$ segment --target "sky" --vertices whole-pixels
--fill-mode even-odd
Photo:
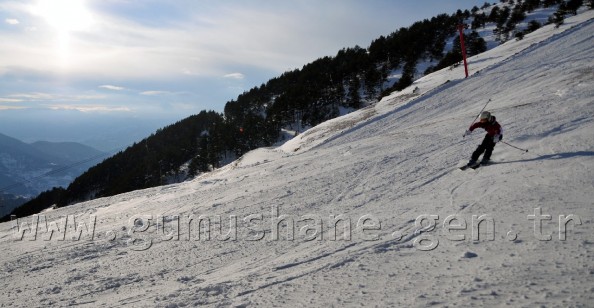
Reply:
[[[484,1],[444,1],[440,0],[410,1],[299,0],[287,1],[253,0],[243,1],[166,0],[0,0],[0,132],[30,142],[38,140],[83,142],[101,148],[121,145],[146,136],[158,128],[204,110],[223,111],[225,103],[236,98],[239,94],[282,74],[325,56],[333,56],[342,48],[355,46],[368,47],[372,40],[425,18],[483,5]]]

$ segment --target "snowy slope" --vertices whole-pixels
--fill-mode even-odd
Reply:
[[[83,230],[80,240],[72,240],[73,229],[60,241],[55,231],[50,241],[42,218],[36,239],[25,231],[22,240],[15,240],[13,224],[0,224],[0,236],[2,272],[0,306],[147,306],[180,307],[202,304],[242,306],[346,306],[509,305],[586,306],[594,302],[593,174],[594,168],[594,11],[589,11],[568,19],[562,28],[544,27],[518,42],[512,41],[469,60],[474,75],[464,80],[462,68],[444,70],[418,80],[409,89],[386,98],[380,103],[312,128],[279,148],[255,150],[224,168],[185,183],[154,188],[91,201],[45,213],[55,230],[68,214],[76,216],[76,223],[95,221],[94,240]],[[496,145],[493,159],[499,163],[472,171],[459,171],[456,167],[467,159],[484,134],[477,133],[463,139],[461,135],[488,99],[492,100],[488,107],[505,127],[505,141],[530,150],[527,154],[503,144]],[[211,239],[197,241],[199,216],[212,218]],[[294,236],[289,236],[283,222],[276,239],[273,224],[280,214],[294,227]],[[350,238],[342,234],[345,220],[351,222]],[[472,229],[481,215],[484,221],[477,236]],[[225,235],[235,220],[238,231],[225,240]],[[534,224],[546,214],[550,216],[535,233]],[[566,227],[564,240],[559,239],[559,221]],[[215,223],[217,215],[222,217],[222,237]],[[336,228],[333,223],[336,217],[343,219]],[[28,217],[19,223],[35,221]]]

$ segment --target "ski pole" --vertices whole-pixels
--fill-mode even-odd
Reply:
[[[472,126],[476,120],[485,109],[488,104],[490,103],[491,99],[488,100],[488,101],[477,115],[472,122],[471,125]],[[464,135],[463,137],[464,139],[466,135]]]
[[[510,144],[504,141],[500,141],[503,143],[511,147],[515,148],[524,152],[528,152],[528,150],[527,149],[523,149]]]

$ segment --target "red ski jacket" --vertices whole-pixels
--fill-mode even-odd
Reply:
[[[497,122],[495,117],[493,117],[493,121],[491,122],[477,122],[470,126],[469,130],[472,131],[477,128],[482,128],[486,130],[487,131],[487,135],[491,136],[500,135],[502,131],[500,124]]]

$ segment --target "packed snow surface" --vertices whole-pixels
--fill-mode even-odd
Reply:
[[[280,147],[253,151],[232,164],[189,182],[122,194],[19,219],[19,228],[14,222],[0,224],[1,307],[56,306],[148,306],[179,307],[203,304],[214,306],[324,306],[412,306],[445,305],[482,306],[505,305],[588,306],[594,303],[594,16],[593,10],[567,19],[562,27],[546,26],[518,41],[512,41],[468,60],[472,76],[463,80],[463,68],[445,69],[416,81],[410,88],[385,98],[380,103],[313,127]],[[505,128],[503,141],[530,151],[526,153],[500,142],[494,150],[493,165],[465,171],[458,170],[483,138],[483,131],[462,139],[465,130],[490,98],[488,108]],[[38,225],[36,237],[30,230],[35,221]]]

